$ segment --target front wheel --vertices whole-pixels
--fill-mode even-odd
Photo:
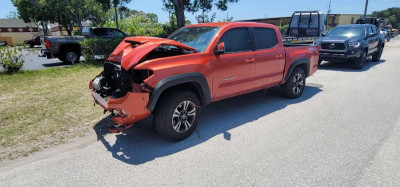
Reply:
[[[372,60],[373,62],[377,62],[380,61],[383,51],[383,47],[384,48],[382,44],[378,49],[378,51],[372,56]]]
[[[292,99],[297,98],[301,96],[304,90],[306,81],[305,73],[303,69],[298,67],[292,72],[292,73],[287,81],[282,87],[283,95],[288,98]]]
[[[363,51],[359,58],[355,59],[353,63],[355,69],[362,69],[364,65],[367,61],[367,51]]]
[[[158,133],[163,137],[170,140],[177,141],[187,138],[194,131],[198,124],[201,110],[200,102],[196,94],[190,91],[183,91],[178,90],[169,92],[161,98],[157,107],[154,114],[154,121],[155,127]]]

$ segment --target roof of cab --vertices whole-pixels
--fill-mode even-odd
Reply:
[[[336,27],[363,27],[370,26],[374,26],[376,25],[368,24],[350,24],[346,25],[340,25]]]
[[[256,26],[260,26],[271,25],[271,24],[262,23],[252,22],[216,22],[212,23],[205,23],[195,24],[184,26],[187,27],[217,27],[221,27],[233,25],[243,25],[243,24]]]

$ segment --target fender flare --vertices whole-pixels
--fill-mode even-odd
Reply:
[[[300,65],[305,64],[307,68],[306,69],[306,76],[307,78],[310,73],[310,59],[308,58],[302,58],[295,60],[290,66],[285,77],[284,81],[286,82],[289,78],[291,74],[296,67]]]
[[[183,74],[180,74],[165,78],[158,82],[154,88],[150,96],[149,102],[147,107],[149,111],[153,111],[162,93],[167,89],[180,84],[194,82],[201,86],[200,87],[202,94],[199,95],[203,98],[199,98],[204,106],[209,104],[211,101],[211,94],[208,83],[204,76],[200,73],[187,73]]]

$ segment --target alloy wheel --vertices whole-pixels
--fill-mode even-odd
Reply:
[[[292,89],[294,94],[296,94],[296,95],[300,93],[304,86],[304,79],[302,75],[300,74],[296,74],[293,79],[292,81],[294,82],[294,85]]]
[[[176,107],[176,108],[173,113],[172,120],[172,124],[175,131],[179,133],[183,133],[187,131],[188,131],[193,124],[195,120],[196,114],[196,105],[192,102],[187,100],[182,102]]]

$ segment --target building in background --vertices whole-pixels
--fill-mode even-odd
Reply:
[[[59,23],[53,23],[55,24],[50,24],[50,30],[51,34],[49,35],[54,36],[67,36],[68,34],[65,28],[58,24]],[[90,26],[92,22],[90,21],[84,21],[86,22],[82,22],[82,26],[84,27],[88,27]],[[78,27],[74,27],[72,33],[73,36],[79,29]]]
[[[13,45],[13,46],[21,44],[26,40],[31,39],[35,36],[39,36],[39,26],[33,22],[27,23],[20,19],[0,19],[0,41],[6,41],[8,45]]]

